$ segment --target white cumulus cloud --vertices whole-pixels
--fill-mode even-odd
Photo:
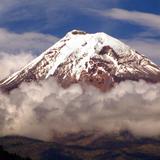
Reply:
[[[0,117],[1,121],[0,126],[1,131],[0,136],[9,135],[13,135],[13,134],[48,140],[53,138],[55,134],[59,133],[62,135],[68,133],[74,133],[84,131],[99,131],[103,134],[108,133],[116,133],[128,130],[134,135],[151,137],[149,136],[156,136],[160,134],[160,117],[159,119],[160,109],[159,107],[160,103],[160,84],[148,84],[143,81],[137,82],[129,81],[123,82],[118,85],[109,92],[103,93],[94,88],[90,87],[83,88],[77,84],[73,85],[67,89],[61,88],[53,79],[49,79],[38,84],[33,83],[27,84],[22,84],[20,88],[14,90],[8,95],[0,94]]]

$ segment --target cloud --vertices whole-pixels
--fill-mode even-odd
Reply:
[[[0,80],[4,79],[5,78],[16,71],[23,67],[27,64],[32,60],[34,59],[34,57],[31,53],[27,53],[23,52],[18,54],[13,54],[2,52],[0,52],[0,65],[1,63],[0,72]]]
[[[110,92],[104,93],[90,86],[84,86],[77,84],[75,84],[64,90],[52,77],[50,79],[36,83],[35,82],[29,83],[23,83],[19,88],[14,90],[9,94],[0,93],[0,122],[1,136],[14,134],[47,140],[53,139],[55,133],[63,134],[80,132],[81,131],[99,131],[103,134],[108,133],[117,133],[124,130],[128,130],[135,135],[142,136],[156,136],[160,134],[160,116],[159,118],[160,110],[160,84],[148,84],[143,81],[136,82],[128,81],[123,82],[113,88]]]
[[[0,29],[0,52],[16,53],[23,52],[30,52],[34,53],[39,54],[43,51],[45,50],[52,45],[57,41],[58,41],[58,38],[54,36],[46,34],[31,32],[29,32],[21,34],[16,33],[8,31],[8,30],[1,28]]]
[[[98,14],[102,16],[125,21],[135,24],[148,27],[153,29],[160,30],[160,15],[151,13],[148,13],[136,11],[130,11],[122,9],[117,8],[113,8],[109,10],[99,11],[101,10],[96,10],[94,11],[98,13]]]

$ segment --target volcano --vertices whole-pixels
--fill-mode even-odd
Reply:
[[[148,82],[155,83],[160,81],[160,70],[159,66],[154,63],[149,59],[135,50],[128,46],[122,42],[104,33],[99,33],[91,34],[81,31],[77,30],[73,30],[65,35],[62,39],[52,46],[31,62],[15,73],[6,78],[0,82],[0,86],[1,90],[5,91],[9,91],[13,89],[18,87],[22,82],[29,82],[34,81],[38,82],[45,79],[52,77],[57,80],[57,82],[61,84],[62,87],[66,88],[74,83],[87,84],[93,85],[103,91],[107,91],[108,90],[118,83],[125,80],[132,80],[137,81],[142,79]]]

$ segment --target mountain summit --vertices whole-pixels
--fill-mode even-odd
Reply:
[[[44,52],[30,63],[23,68],[18,71],[7,78],[0,82],[0,89],[7,91],[17,87],[23,82],[37,81],[46,79],[53,76],[64,88],[67,87],[73,83],[85,83],[93,85],[99,88],[103,91],[105,91],[110,88],[116,83],[126,80],[132,80],[137,81],[142,79],[148,82],[156,82],[160,81],[160,68],[145,56],[139,53],[125,44],[118,40],[104,33],[89,34],[85,32],[77,30],[73,30],[65,35],[64,37],[51,47]]]

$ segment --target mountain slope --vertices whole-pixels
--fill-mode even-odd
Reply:
[[[67,138],[67,136],[61,143],[49,142],[40,141],[27,138],[23,137],[14,136],[0,137],[0,144],[10,153],[15,153],[24,157],[29,157],[34,160],[91,160],[160,160],[160,138],[135,138],[130,135],[126,134],[114,135],[105,135],[101,137],[97,137],[96,139],[93,139],[91,134],[86,137],[93,140],[88,143],[88,142],[85,137],[86,135],[76,136],[78,135],[72,135]]]
[[[100,33],[90,34],[80,31],[74,30],[66,34],[66,36],[59,41],[26,66],[17,72],[0,82],[0,88],[7,91],[17,87],[22,82],[29,82],[33,80],[37,81],[49,78],[49,77],[54,76],[57,80],[64,87],[68,87],[70,84],[79,82],[83,83],[83,82],[91,84],[105,91],[111,87],[116,83],[125,80],[136,80],[143,79],[149,82],[156,82],[160,81],[160,68],[150,60],[143,55],[126,45],[120,41],[104,33]]]

